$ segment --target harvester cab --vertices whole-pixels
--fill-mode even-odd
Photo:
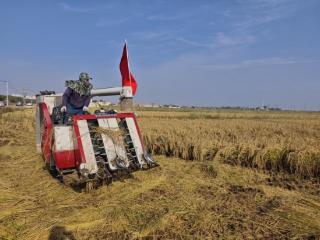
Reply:
[[[42,154],[45,163],[48,169],[63,181],[64,175],[76,172],[81,182],[85,183],[87,190],[105,183],[111,183],[113,179],[120,175],[129,174],[133,171],[150,168],[158,165],[148,152],[144,143],[134,112],[132,112],[132,100],[137,86],[134,78],[129,69],[127,54],[127,47],[125,46],[120,65],[120,69],[122,77],[122,86],[110,88],[96,89],[91,89],[91,96],[120,96],[120,105],[123,111],[118,112],[114,111],[104,112],[99,111],[92,114],[75,115],[71,117],[71,121],[63,122],[59,114],[62,101],[62,94],[56,94],[51,91],[44,91],[37,95],[36,120],[36,137],[37,151]]]

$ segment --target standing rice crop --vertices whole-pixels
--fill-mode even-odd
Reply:
[[[149,111],[140,113],[140,120],[145,142],[152,153],[173,156],[188,160],[215,160],[230,164],[278,172],[285,172],[307,178],[320,177],[320,113],[269,112],[239,111],[235,112],[229,111],[181,112]]]

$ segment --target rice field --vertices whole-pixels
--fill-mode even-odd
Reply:
[[[131,177],[115,182],[109,186],[104,186],[89,194],[74,188],[72,184],[62,185],[44,169],[42,157],[35,152],[34,127],[34,109],[18,111],[0,112],[0,239],[120,239],[320,239],[320,196],[319,173],[316,169],[319,165],[319,153],[317,149],[319,137],[319,115],[315,113],[280,113],[225,111],[138,111],[138,120],[147,145],[154,154],[154,158],[160,163],[160,167],[146,171],[134,172]],[[278,149],[282,151],[286,146],[293,154],[286,153],[280,161]],[[247,147],[249,153],[243,150]]]
[[[158,111],[147,111],[139,113],[146,143],[152,153],[181,158],[186,160],[213,161],[219,161],[225,163],[275,172],[283,172],[310,179],[320,178],[320,113],[284,112],[231,111],[216,110],[214,111],[168,112]]]

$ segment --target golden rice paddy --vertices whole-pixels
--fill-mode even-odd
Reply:
[[[152,153],[176,157],[188,160],[215,161],[276,172],[284,172],[311,179],[320,177],[320,113],[278,112],[230,111],[215,111],[165,112],[147,111],[140,114],[145,136],[145,141]]]
[[[155,111],[138,111],[138,120],[147,145],[161,166],[147,171],[134,172],[131,177],[100,188],[90,193],[80,192],[71,185],[64,185],[52,177],[43,167],[43,159],[35,152],[34,129],[34,109],[26,110],[0,113],[0,239],[318,239],[320,235],[319,146],[320,128],[320,115],[316,113],[279,113],[232,111],[191,111],[187,112]]]

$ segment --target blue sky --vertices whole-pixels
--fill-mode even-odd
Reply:
[[[81,71],[88,71],[93,77],[93,84],[97,87],[120,86],[119,64],[124,40],[128,40],[131,69],[138,82],[137,102],[152,103],[172,103],[186,105],[219,106],[257,106],[263,104],[287,108],[320,110],[320,1],[316,0],[186,0],[173,0],[81,1],[51,1],[47,0],[29,1],[1,0],[0,5],[0,80],[10,80],[10,91],[16,93],[24,88],[35,93],[45,88],[63,92],[65,79],[76,79]],[[2,93],[5,86],[0,86]]]

